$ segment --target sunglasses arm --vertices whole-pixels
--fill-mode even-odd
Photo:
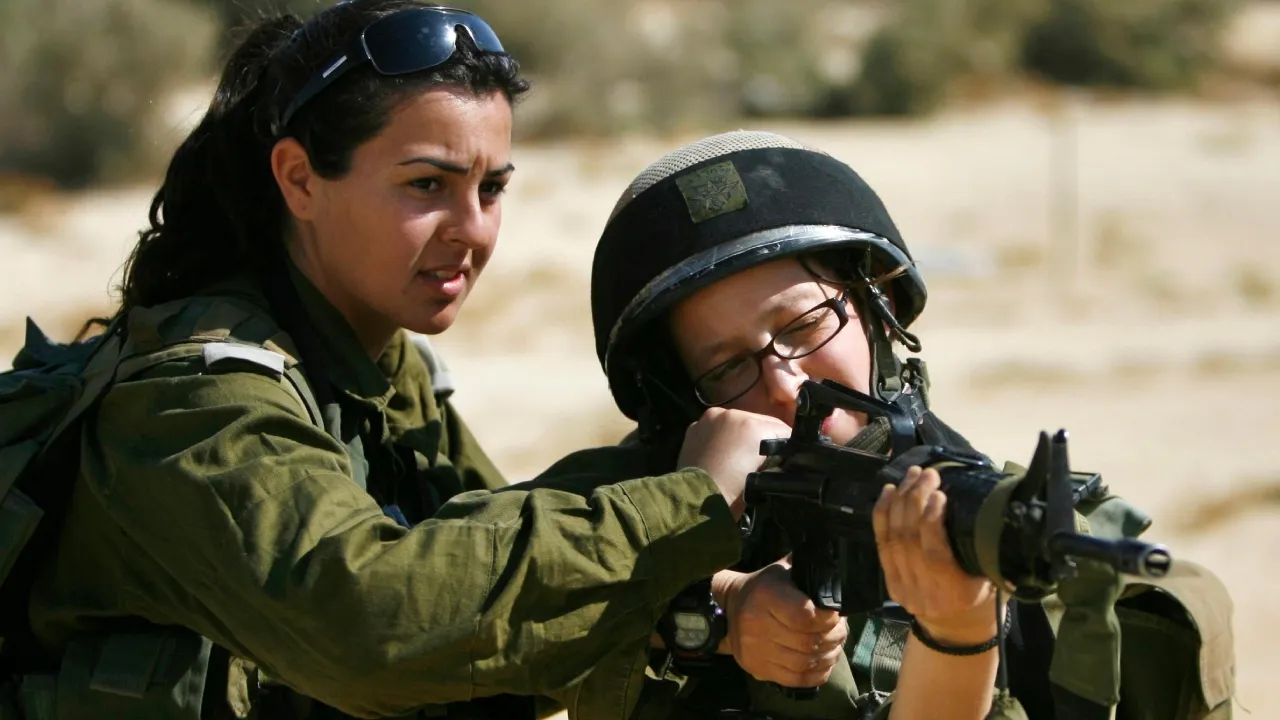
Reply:
[[[282,135],[296,112],[321,91],[336,81],[348,71],[371,59],[364,41],[363,33],[354,39],[346,51],[330,62],[322,73],[313,76],[294,98],[284,112],[275,130],[277,136]]]

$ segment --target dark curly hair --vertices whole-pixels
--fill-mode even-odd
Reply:
[[[280,136],[293,136],[305,148],[313,168],[324,178],[336,179],[348,172],[353,151],[384,128],[392,111],[405,99],[435,86],[456,86],[481,95],[497,89],[513,104],[530,87],[511,55],[480,51],[461,33],[456,53],[446,62],[423,72],[394,76],[379,75],[368,63],[351,71],[305,105],[282,130],[277,119],[304,84],[373,21],[400,10],[438,5],[410,0],[350,0],[326,9],[306,22],[289,13],[254,24],[228,61],[206,114],[173,155],[162,184],[150,205],[149,227],[143,231],[126,265],[122,292],[124,309],[175,300],[242,271],[259,271],[282,242],[285,207],[269,165],[270,152]]]

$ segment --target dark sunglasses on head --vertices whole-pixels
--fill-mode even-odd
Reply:
[[[398,75],[427,70],[443,63],[454,55],[459,29],[467,34],[478,49],[491,52],[505,52],[494,30],[482,19],[471,12],[452,8],[424,7],[399,11],[374,21],[355,38],[347,50],[327,64],[323,70],[308,81],[290,103],[282,115],[275,131],[280,134],[300,108],[348,71],[366,61],[370,62],[376,71],[384,75]]]

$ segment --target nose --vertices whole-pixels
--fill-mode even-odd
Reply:
[[[450,208],[447,222],[442,229],[444,240],[460,244],[474,251],[483,249],[491,245],[496,234],[497,220],[493,214],[487,211],[478,193],[473,189],[456,193]]]
[[[772,355],[763,359],[761,365],[761,381],[771,405],[775,411],[774,416],[789,424],[794,420],[797,397],[800,387],[808,377],[796,360],[787,360]]]

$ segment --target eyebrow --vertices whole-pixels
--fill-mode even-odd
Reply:
[[[802,310],[795,307],[803,296],[801,290],[789,291],[776,296],[764,304],[757,316],[757,320],[763,320],[767,322],[777,322],[784,313],[805,312],[811,307],[806,305]],[[701,364],[709,364],[711,359],[721,354],[724,349],[737,343],[737,338],[730,338],[723,339],[703,349],[699,353]],[[735,353],[733,357],[750,352],[750,350],[745,350],[739,353]],[[785,321],[789,322],[795,318],[787,316]],[[708,371],[722,363],[717,363],[707,369]],[[726,362],[733,358],[726,358],[720,362]],[[813,304],[819,304],[820,300]]]
[[[425,156],[419,156],[397,163],[402,166],[418,163],[423,163],[431,165],[443,171],[456,174],[465,175],[469,172],[468,168],[441,159]],[[513,172],[515,168],[512,163],[507,163],[505,166],[485,172],[485,177],[490,178],[501,176]]]
[[[795,311],[798,292],[785,292],[765,303],[756,316],[756,323],[763,319],[765,323],[772,323],[777,321],[783,313]],[[699,353],[702,364],[708,364],[712,358],[722,354],[724,348],[737,344],[737,337],[728,337],[723,340],[703,348]],[[740,352],[735,352],[734,357],[745,354],[751,350],[745,350]],[[731,356],[721,361],[732,360]],[[791,322],[792,318],[787,318],[787,322]],[[799,311],[804,314],[804,309]]]

